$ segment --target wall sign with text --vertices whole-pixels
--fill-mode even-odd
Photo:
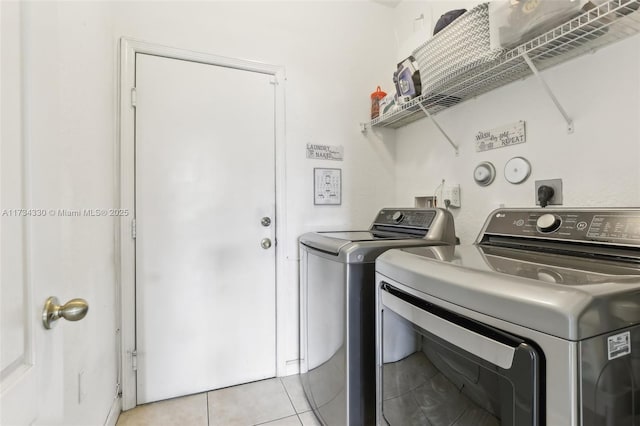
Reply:
[[[479,131],[475,137],[476,151],[481,152],[513,145],[524,143],[526,142],[526,136],[525,121],[518,121],[518,122],[502,127],[484,131]]]
[[[306,157],[309,159],[329,160],[342,161],[343,159],[344,150],[343,146],[336,146],[316,144],[306,143]]]
[[[314,205],[341,205],[341,169],[323,168],[314,168]]]

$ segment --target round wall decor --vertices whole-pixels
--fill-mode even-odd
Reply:
[[[531,172],[531,166],[528,160],[522,157],[514,157],[506,163],[504,172],[505,174],[505,179],[509,182],[513,184],[519,184],[527,180]]]
[[[474,179],[477,184],[481,186],[487,186],[491,184],[494,180],[496,175],[496,171],[494,165],[490,162],[481,162],[474,170]]]

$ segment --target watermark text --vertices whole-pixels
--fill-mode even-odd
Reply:
[[[35,208],[33,209],[2,209],[0,213],[0,217],[121,217],[129,215],[129,209],[97,208],[69,209],[65,208],[47,209],[41,209]]]

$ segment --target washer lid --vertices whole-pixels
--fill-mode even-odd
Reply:
[[[365,243],[375,241],[410,240],[419,239],[419,236],[414,237],[404,234],[366,231],[336,231],[334,232],[319,232],[303,234],[300,238],[300,242],[308,247],[337,255],[342,248],[352,243]]]
[[[325,237],[345,240],[353,242],[359,242],[381,240],[393,240],[402,239],[421,238],[420,236],[416,236],[405,234],[388,232],[366,231],[344,231],[340,232],[320,232],[316,233]]]
[[[579,340],[621,328],[640,323],[640,269],[637,265],[603,261],[509,249],[484,248],[479,246],[459,246],[455,247],[431,247],[391,250],[380,256],[376,263],[376,271],[388,279],[417,291],[486,315],[569,340]]]

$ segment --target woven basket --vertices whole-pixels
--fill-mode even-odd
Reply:
[[[417,48],[413,54],[419,66],[422,85],[422,95],[434,94],[454,85],[456,81],[463,79],[465,74],[483,64],[492,62],[503,53],[504,49],[491,49],[491,39],[489,27],[489,3],[483,3],[466,12],[432,38]]]

